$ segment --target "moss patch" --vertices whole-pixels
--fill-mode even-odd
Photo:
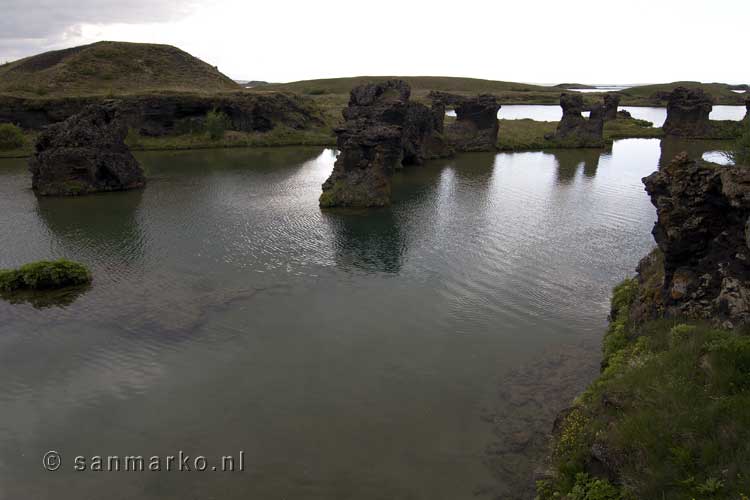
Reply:
[[[87,268],[81,264],[61,259],[56,261],[40,261],[27,264],[17,269],[11,270],[0,270],[0,292],[10,293],[25,290],[45,290],[56,289],[87,284],[91,282],[92,278]]]

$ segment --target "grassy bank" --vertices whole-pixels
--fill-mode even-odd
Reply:
[[[747,500],[750,495],[750,336],[743,332],[730,332],[699,323],[661,320],[636,326],[630,322],[630,308],[638,292],[638,283],[635,279],[624,281],[614,289],[610,325],[603,342],[602,373],[557,421],[551,454],[551,478],[538,483],[538,499],[599,500],[636,499],[710,499]],[[659,280],[658,271],[646,272],[647,279]]]
[[[498,141],[499,150],[514,151],[544,149],[553,149],[561,146],[545,138],[545,135],[554,133],[559,122],[546,122],[525,119],[521,120],[500,120],[500,129]],[[605,142],[625,138],[663,138],[663,132],[661,128],[653,128],[649,122],[633,119],[618,119],[606,123],[604,131]]]
[[[335,146],[335,136],[330,128],[296,130],[281,126],[277,126],[269,132],[249,132],[227,131],[219,138],[214,139],[207,133],[202,133],[155,137],[140,136],[131,132],[125,142],[135,151],[162,150],[181,150],[222,148],[255,147],[298,146]]]
[[[125,142],[135,151],[207,149],[220,148],[293,146],[297,145],[312,146],[335,146],[336,142],[332,126],[303,130],[295,130],[281,125],[268,132],[249,132],[227,131],[219,138],[212,139],[207,132],[156,137],[141,136],[131,130]],[[504,151],[517,151],[547,149],[553,149],[559,146],[544,138],[545,134],[554,133],[558,122],[545,122],[525,119],[523,120],[500,120],[498,148]],[[605,139],[609,140],[632,137],[662,137],[662,129],[650,127],[647,121],[619,119],[605,124]],[[0,150],[0,158],[21,158],[30,156],[33,152],[33,147],[37,133],[27,132],[24,136],[23,147],[5,151]],[[452,118],[447,116],[446,123],[450,122]]]

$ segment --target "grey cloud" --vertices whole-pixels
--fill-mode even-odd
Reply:
[[[2,0],[0,20],[0,59],[12,60],[42,51],[66,45],[64,40],[74,38],[81,24],[144,23],[170,21],[184,17],[194,9],[198,0],[182,1],[170,0],[18,0]]]

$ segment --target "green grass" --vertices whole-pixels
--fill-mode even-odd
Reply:
[[[84,265],[63,259],[55,261],[40,261],[27,264],[17,269],[5,270],[0,270],[0,292],[13,292],[29,290],[49,290],[81,285],[90,283],[92,278],[90,273]]]
[[[140,136],[132,132],[127,136],[126,143],[134,150],[179,150],[202,149],[246,147],[268,147],[301,145],[318,146],[334,146],[336,141],[332,130],[326,127],[314,129],[297,130],[282,126],[278,126],[267,132],[249,132],[225,131],[222,137],[213,139],[208,132],[202,133],[154,137]]]
[[[558,122],[546,122],[527,119],[521,120],[499,120],[500,126],[498,141],[498,149],[506,151],[513,151],[547,149],[554,149],[566,146],[544,138],[544,136],[555,132]],[[650,122],[633,119],[618,119],[605,123],[604,134],[604,143],[610,142],[615,139],[630,138],[659,138],[663,136],[661,128],[652,128]]]
[[[125,141],[134,150],[179,150],[248,147],[269,147],[302,145],[335,147],[336,143],[333,127],[335,122],[329,113],[325,120],[331,125],[305,130],[297,130],[282,126],[278,126],[268,132],[251,132],[225,131],[221,137],[212,138],[208,132],[156,137],[141,136],[131,129]],[[560,145],[544,139],[545,134],[554,132],[558,122],[544,122],[525,119],[523,120],[500,120],[498,148],[507,151],[519,151],[560,148]],[[661,129],[648,127],[638,120],[616,120],[605,125],[605,136],[606,140],[630,137],[662,137]],[[26,132],[23,147],[7,151],[0,150],[0,158],[17,158],[30,156],[33,152],[33,146],[37,133]],[[446,124],[454,118],[446,117]]]
[[[658,320],[637,326],[630,323],[630,307],[640,291],[636,280],[627,280],[613,290],[612,317],[604,342],[604,368],[598,379],[581,395],[565,418],[553,443],[552,462],[555,476],[537,485],[541,500],[554,498],[649,499],[707,499],[746,500],[750,492],[750,337],[744,333],[721,330],[704,323]],[[605,469],[616,472],[614,481],[593,474],[594,449],[609,462]]]
[[[241,87],[210,65],[177,48],[166,45],[106,41],[62,50],[48,52],[16,61],[0,66],[0,93],[29,97],[50,97],[96,95],[118,95],[160,91],[211,93],[225,91],[240,90]]]

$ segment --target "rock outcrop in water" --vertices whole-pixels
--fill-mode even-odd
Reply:
[[[563,93],[560,98],[560,104],[564,113],[555,133],[546,138],[560,146],[569,147],[601,147],[605,145],[603,135],[605,108],[601,105],[595,105],[591,110],[589,118],[583,117],[584,104],[583,97],[579,94],[573,94]]]
[[[722,166],[692,159],[681,153],[671,162],[643,180],[647,191],[657,209],[658,219],[652,232],[659,248],[639,264],[640,298],[634,313],[639,321],[665,316],[709,320],[730,328],[750,322],[750,169],[743,166]]]
[[[684,87],[677,87],[669,95],[667,107],[667,117],[663,129],[666,135],[686,137],[710,137],[712,127],[709,117],[713,106],[713,102],[709,95],[699,88],[692,89]]]
[[[620,96],[616,94],[605,94],[603,99],[604,113],[604,120],[606,121],[615,120],[618,116],[618,108],[620,101]]]
[[[128,131],[127,124],[115,104],[90,106],[61,123],[49,126],[38,138],[34,154],[28,163],[32,176],[32,188],[40,195],[57,195],[61,196],[80,195],[94,192],[123,190],[143,187],[146,181],[143,171],[124,141]]]
[[[448,141],[456,150],[468,152],[473,151],[495,151],[497,147],[497,140],[499,127],[497,116],[500,107],[495,96],[485,94],[473,97],[469,97],[434,91],[429,94],[429,98],[438,106],[446,106],[453,107],[456,113],[456,121],[447,126],[445,132]]]
[[[449,155],[451,150],[442,138],[442,117],[445,109],[437,105],[431,109],[421,104],[409,101],[411,89],[405,81],[391,80],[379,83],[363,85],[352,89],[348,106],[343,112],[345,124],[336,130],[338,147],[340,152],[331,175],[324,184],[320,202],[321,207],[373,207],[384,206],[390,204],[391,174],[404,164],[419,164],[428,159]]]

